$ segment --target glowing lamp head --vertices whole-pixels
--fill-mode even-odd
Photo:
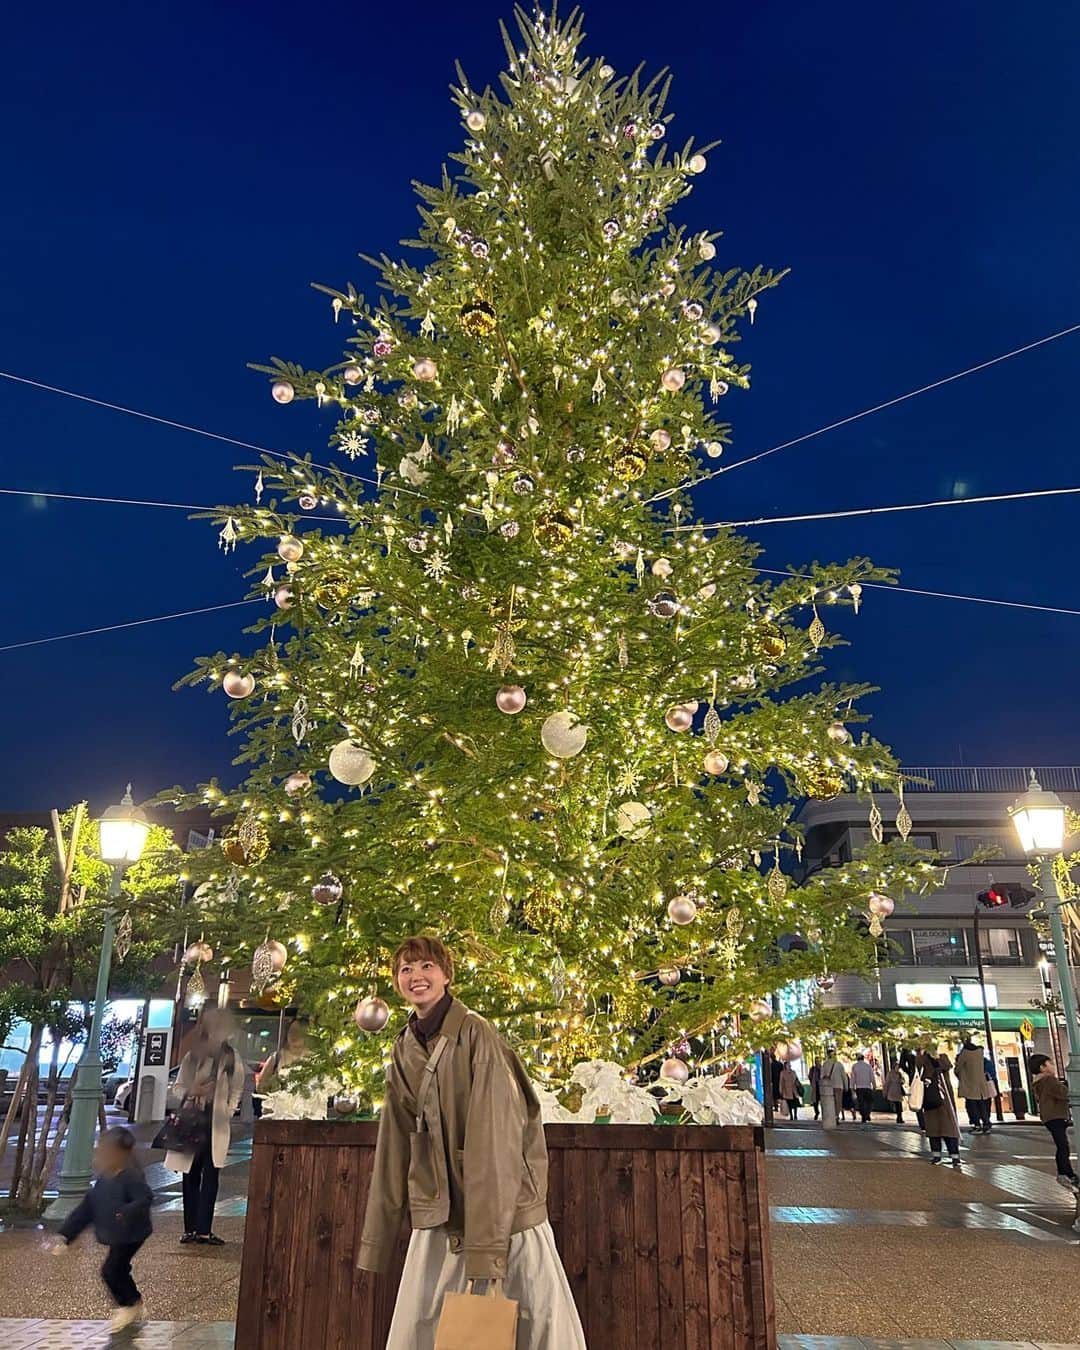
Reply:
[[[1032,770],[1028,790],[1008,809],[1023,849],[1028,854],[1056,854],[1062,850],[1065,836],[1065,806],[1055,792],[1043,790]]]
[[[142,853],[150,827],[143,812],[134,805],[129,784],[120,804],[106,808],[99,824],[101,858],[116,867],[137,861]]]

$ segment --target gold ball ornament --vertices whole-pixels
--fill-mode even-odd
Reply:
[[[698,904],[690,895],[675,895],[669,902],[667,908],[668,917],[675,924],[679,926],[686,926],[694,921],[698,913]]]
[[[486,116],[480,109],[472,109],[466,115],[464,120],[467,127],[470,131],[477,132],[483,130],[486,124]]]
[[[627,801],[620,805],[616,814],[616,830],[618,834],[631,841],[637,841],[647,837],[652,823],[652,813],[647,805],[638,801]]]
[[[680,367],[671,367],[664,371],[661,377],[661,385],[667,392],[678,392],[684,387],[686,380],[685,372]]]
[[[384,1000],[376,996],[368,996],[358,1002],[354,1011],[354,1021],[359,1029],[370,1034],[376,1034],[382,1031],[386,1026],[390,1016],[390,1008]]]
[[[255,679],[253,675],[230,669],[224,676],[222,682],[222,687],[227,696],[234,699],[240,699],[248,697],[255,690]]]
[[[332,573],[325,576],[313,587],[312,597],[317,605],[322,609],[333,610],[339,609],[345,605],[348,599],[350,587],[347,578],[340,574]]]
[[[634,446],[628,446],[618,452],[612,461],[612,472],[621,482],[629,484],[638,480],[647,472],[648,460],[644,452]]]
[[[703,759],[704,770],[711,775],[716,776],[724,774],[729,767],[730,762],[728,757],[719,750],[714,749],[707,752]]]
[[[249,819],[232,827],[221,840],[222,852],[228,861],[237,866],[246,866],[259,863],[266,858],[270,850],[270,837],[264,825],[259,821]]]
[[[574,537],[574,524],[572,519],[567,513],[560,511],[543,512],[537,519],[534,528],[534,535],[541,547],[548,551],[556,551],[562,548]]]
[[[289,774],[283,785],[285,793],[289,796],[295,796],[307,791],[312,787],[312,779],[309,773],[298,770]]]
[[[412,367],[414,377],[421,382],[431,382],[437,378],[438,370],[436,362],[432,358],[425,357],[415,360]]]
[[[526,691],[520,685],[503,685],[496,693],[496,704],[499,711],[509,715],[515,715],[519,713],[525,708],[527,701]]]
[[[844,791],[845,782],[842,773],[834,767],[821,764],[811,764],[800,771],[801,784],[807,796],[817,800],[830,800],[840,795]]]
[[[665,715],[665,723],[670,730],[677,733],[687,732],[693,725],[693,712],[685,705],[674,705],[668,709]]]
[[[497,316],[494,307],[485,300],[475,299],[462,306],[459,316],[461,326],[466,335],[476,338],[486,338],[493,334],[497,326]]]
[[[287,534],[280,537],[277,547],[277,553],[287,563],[297,562],[303,556],[304,546],[301,540],[292,535]]]
[[[542,724],[540,736],[543,747],[553,756],[560,759],[571,758],[579,754],[586,744],[589,728],[580,722],[575,714],[568,711],[551,714]]]
[[[330,752],[328,766],[332,775],[338,782],[350,786],[359,786],[367,782],[373,775],[376,764],[367,749],[354,740],[346,739],[336,744]]]
[[[830,740],[838,744],[846,744],[850,742],[852,738],[850,733],[844,723],[839,721],[835,721],[827,727],[826,734]]]
[[[272,384],[271,389],[272,398],[279,404],[284,405],[291,403],[295,397],[295,388],[289,381],[277,381]]]
[[[683,1060],[676,1058],[668,1058],[662,1062],[659,1073],[661,1081],[670,1084],[682,1085],[688,1081],[690,1074],[689,1068]]]
[[[782,631],[773,624],[757,631],[752,637],[752,644],[755,655],[762,659],[775,660],[784,655],[787,644],[786,639]]]

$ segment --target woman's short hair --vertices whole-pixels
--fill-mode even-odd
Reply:
[[[449,981],[453,981],[454,967],[452,954],[445,944],[437,938],[420,935],[408,938],[398,946],[392,957],[392,971],[395,982],[402,964],[420,961],[430,961],[438,965]]]

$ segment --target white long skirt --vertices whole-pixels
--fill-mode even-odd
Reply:
[[[502,1293],[520,1304],[516,1350],[586,1350],[584,1334],[549,1222],[512,1236]],[[432,1350],[445,1293],[466,1291],[467,1285],[464,1250],[453,1251],[446,1227],[412,1231],[386,1350]]]

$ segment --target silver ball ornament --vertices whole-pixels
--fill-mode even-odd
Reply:
[[[335,1114],[343,1118],[355,1114],[358,1109],[358,1102],[356,1098],[348,1096],[335,1097],[333,1107]]]
[[[839,721],[835,721],[827,727],[826,734],[831,741],[840,744],[846,744],[850,742],[852,738],[850,733],[845,725]]]
[[[689,895],[677,895],[670,900],[667,907],[668,916],[673,923],[680,926],[686,926],[694,921],[698,913],[698,906],[695,900]]]
[[[707,166],[707,161],[704,155],[699,153],[691,156],[687,164],[687,168],[690,173],[697,174],[704,172]]]
[[[486,116],[480,109],[472,109],[465,115],[465,124],[470,131],[477,132],[483,130],[486,124]]]
[[[716,776],[722,775],[727,771],[730,762],[727,756],[718,750],[712,749],[707,752],[703,760],[704,770],[711,775]]]
[[[648,609],[654,616],[665,619],[673,618],[678,612],[679,608],[678,599],[674,593],[666,590],[655,592],[648,602]]]
[[[701,331],[701,338],[704,344],[710,346],[715,345],[722,339],[722,332],[719,326],[712,324],[706,324]]]
[[[817,977],[816,981],[817,987],[823,992],[830,992],[834,987],[836,982],[834,976],[830,974],[825,974]]]
[[[314,495],[308,494],[302,494],[298,499],[298,504],[302,510],[309,511],[314,510],[318,504],[318,499]]]
[[[281,585],[274,591],[274,602],[277,608],[281,610],[288,609],[293,604],[294,598],[294,594],[291,588],[286,585]]]
[[[255,689],[255,677],[249,673],[242,673],[231,669],[223,677],[222,686],[224,691],[229,698],[240,699],[248,697]]]
[[[295,388],[289,381],[277,381],[271,387],[271,394],[274,400],[278,403],[284,405],[292,402],[295,397]]]
[[[520,685],[504,685],[496,693],[496,704],[498,709],[505,714],[514,715],[519,713],[525,708],[527,701],[526,691]]]
[[[702,240],[698,248],[699,257],[704,261],[710,261],[716,257],[716,248],[714,242],[707,240]]]
[[[390,1009],[386,1002],[377,996],[368,996],[357,1003],[354,1013],[354,1020],[359,1029],[370,1034],[381,1032],[386,1026],[390,1016]]]
[[[343,894],[343,884],[339,878],[332,873],[328,872],[322,875],[312,887],[312,898],[317,903],[325,905],[336,904],[341,898]]]
[[[658,970],[658,980],[661,985],[669,987],[674,987],[680,982],[681,974],[677,968],[668,967],[664,967]]]

